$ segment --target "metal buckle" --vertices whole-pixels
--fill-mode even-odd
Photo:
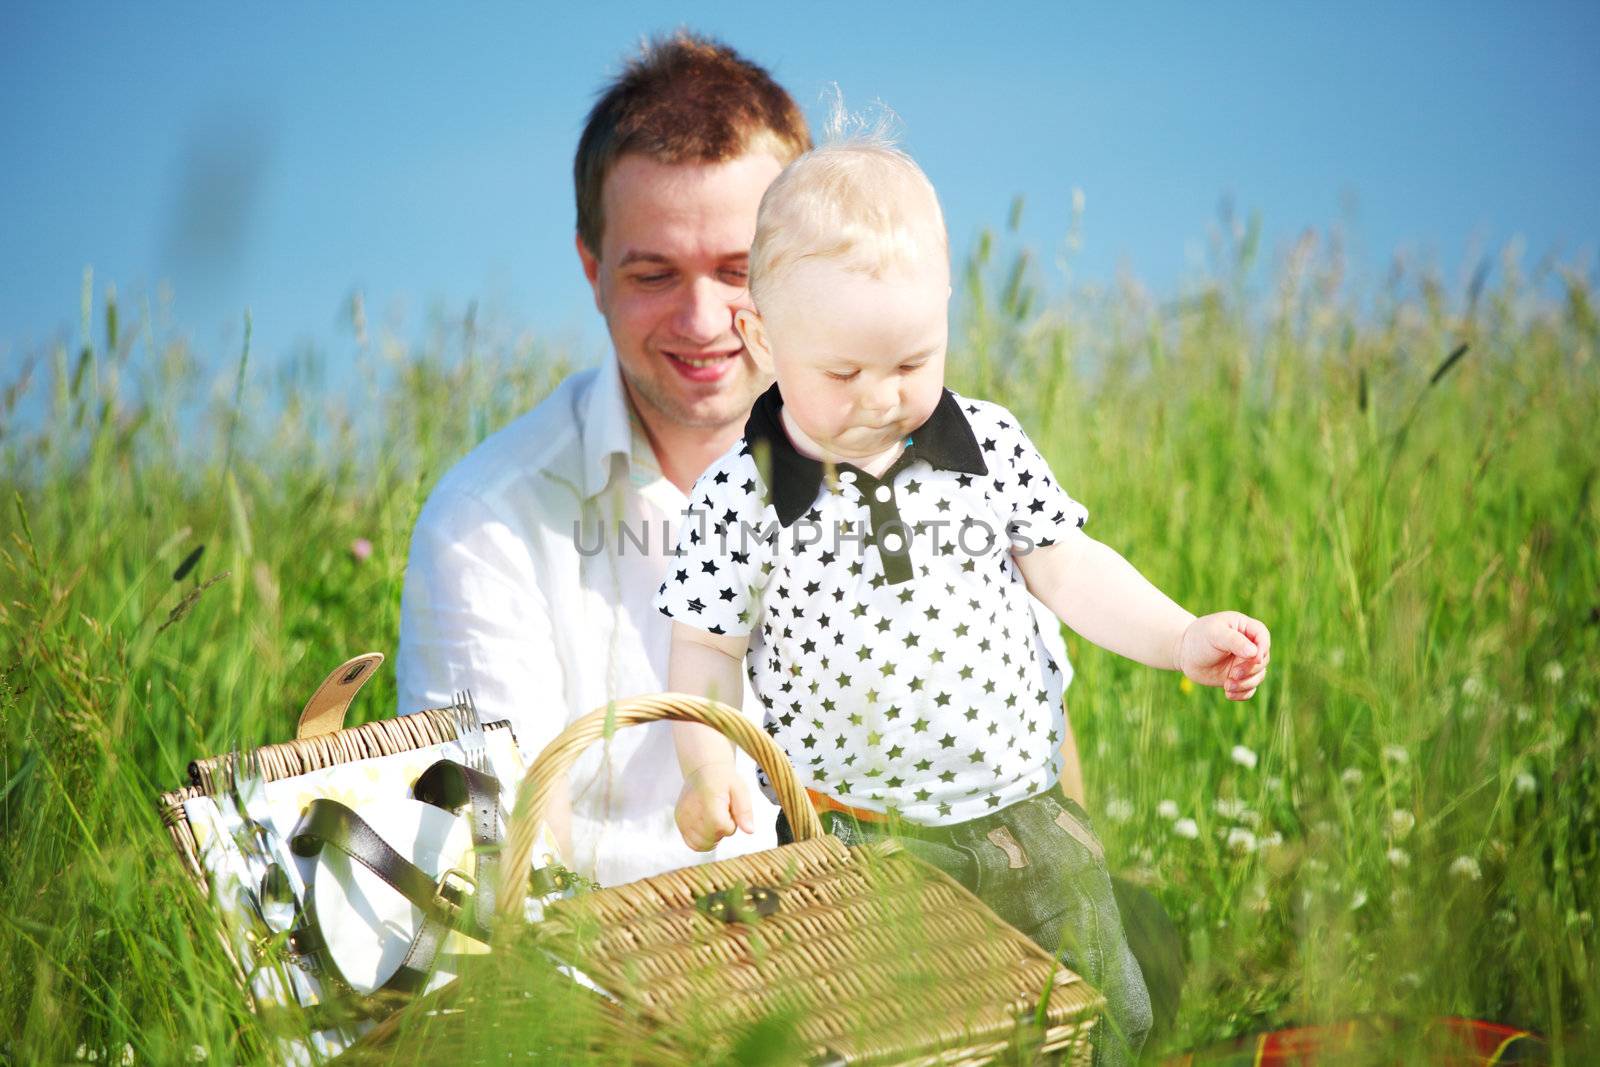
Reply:
[[[450,868],[443,872],[436,883],[432,903],[446,917],[453,921],[464,910],[466,901],[475,895],[477,887],[474,879],[460,868]]]
[[[735,922],[754,923],[780,910],[780,896],[775,888],[760,885],[746,887],[741,881],[724,890],[706,894],[696,899],[697,908],[709,917],[730,924]]]

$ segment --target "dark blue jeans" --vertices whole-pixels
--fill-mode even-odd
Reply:
[[[831,811],[822,815],[824,829],[852,846],[887,836],[897,837],[908,851],[944,871],[982,899],[999,917],[1022,932],[1096,987],[1107,1000],[1106,1015],[1094,1034],[1095,1062],[1103,1067],[1118,1067],[1135,1062],[1152,1024],[1151,1002],[1139,965],[1129,948],[1101,847],[1081,807],[1054,789],[978,819],[948,826],[865,822]],[[788,827],[780,815],[779,840],[789,840]]]

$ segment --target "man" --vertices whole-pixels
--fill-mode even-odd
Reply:
[[[567,379],[538,407],[483,443],[441,480],[418,519],[407,570],[397,667],[401,713],[446,703],[454,689],[471,689],[484,720],[509,719],[525,754],[531,759],[571,720],[612,700],[664,689],[671,626],[652,607],[694,479],[739,438],[753,401],[770,383],[745,351],[733,326],[734,314],[750,304],[744,275],[760,197],[779,170],[811,145],[804,119],[791,97],[760,68],[719,43],[682,33],[646,46],[599,98],[580,138],[574,166],[578,256],[613,342],[614,359]],[[754,789],[753,833],[732,835],[710,853],[690,852],[673,825],[673,810],[682,782],[668,724],[624,730],[586,755],[571,777],[571,861],[608,886],[685,865],[772,847],[775,810]],[[1066,787],[1082,800],[1069,730]],[[761,707],[746,688],[744,708],[759,724]]]
[[[404,593],[397,669],[401,713],[446,703],[452,690],[471,689],[484,720],[508,719],[530,760],[573,719],[610,701],[664,688],[670,628],[651,606],[695,478],[739,436],[753,400],[768,384],[733,332],[733,313],[749,304],[744,275],[760,197],[782,166],[811,146],[804,118],[794,101],[763,70],[724,46],[686,33],[647,46],[600,96],[580,138],[574,166],[578,256],[611,337],[615,355],[599,368],[570,376],[539,406],[481,444],[441,480],[421,513],[414,533]],[[571,862],[604,884],[617,884],[682,866],[773,846],[775,807],[758,800],[757,833],[737,835],[711,855],[689,851],[673,826],[672,809],[682,784],[667,724],[623,730],[585,755],[571,775]]]

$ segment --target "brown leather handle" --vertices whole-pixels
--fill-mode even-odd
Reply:
[[[302,739],[335,732],[343,728],[347,709],[356,694],[384,660],[384,654],[377,652],[369,652],[352,658],[333,670],[324,680],[302,709],[296,729],[296,739]]]
[[[538,755],[520,785],[500,886],[498,929],[507,930],[510,922],[521,922],[536,835],[553,790],[587,746],[619,728],[665,720],[699,723],[714,728],[755,759],[771,782],[797,842],[822,835],[821,823],[786,756],[764,731],[754,725],[738,710],[710,699],[675,693],[661,693],[630,698],[598,709],[573,722]]]

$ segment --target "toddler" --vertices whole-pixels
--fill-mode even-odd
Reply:
[[[999,914],[1095,983],[1107,997],[1109,1023],[1095,1039],[1100,1063],[1128,1062],[1137,1054],[1151,1018],[1146,989],[1117,917],[1101,848],[1081,810],[1061,793],[1062,673],[1041,642],[1030,592],[1082,636],[1112,651],[1247,700],[1264,679],[1270,640],[1266,626],[1235,611],[1195,617],[1157,590],[1117,553],[1082,532],[1087,511],[1065,493],[1013,415],[998,405],[944,389],[950,281],[946,229],[933,186],[908,156],[879,138],[816,148],[785,169],[762,198],[750,264],[751,309],[738,311],[735,324],[749,352],[776,382],[755,404],[740,442],[697,480],[674,567],[655,602],[674,621],[668,685],[739,706],[745,673],[766,710],[766,729],[787,753],[833,833],[852,844],[890,833],[975,891]],[[701,850],[754,825],[729,742],[703,726],[677,724],[674,737],[685,780],[675,817],[687,844]]]

